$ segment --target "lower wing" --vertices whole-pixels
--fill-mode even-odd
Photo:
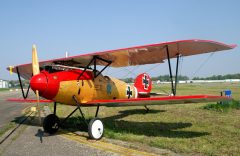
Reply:
[[[180,104],[197,103],[212,102],[229,101],[233,99],[230,97],[224,96],[204,95],[190,95],[186,96],[162,96],[146,98],[125,99],[121,99],[103,100],[95,100],[80,104],[84,107],[93,106],[98,105],[111,107],[126,106],[135,106],[154,105],[159,105],[176,104]],[[29,99],[13,98],[9,98],[11,99],[7,99],[7,101],[18,102],[37,102],[36,99]],[[44,99],[40,99],[40,102],[42,103],[46,103],[55,102],[53,101]]]
[[[96,100],[88,102],[87,103],[82,105],[83,106],[87,106],[100,104],[100,105],[112,107],[121,106],[134,106],[153,105],[159,105],[174,104],[178,104],[197,103],[212,102],[229,101],[233,99],[230,97],[223,96],[205,95],[190,95],[188,96],[165,96],[148,98],[144,98],[128,99],[123,99],[103,100]]]

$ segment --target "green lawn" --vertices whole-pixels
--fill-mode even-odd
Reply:
[[[10,89],[8,88],[0,88],[0,91],[8,91]]]
[[[143,107],[104,107],[100,107],[99,117],[103,120],[105,127],[105,137],[112,138],[134,142],[139,142],[161,148],[169,149],[178,153],[191,154],[216,155],[238,155],[240,152],[240,110],[235,109],[225,112],[221,112],[203,109],[203,107],[207,105],[205,102],[200,104],[192,104],[149,106],[150,112],[146,114]],[[240,97],[240,84],[214,83],[216,84],[179,84],[177,95],[200,94],[215,94],[219,95],[220,90],[231,89],[233,93],[233,98],[239,101]],[[66,127],[72,130],[79,130],[82,124],[79,124],[78,117],[79,113],[77,113],[66,123]],[[72,111],[75,107],[63,105],[58,105],[58,109],[57,113],[60,118],[62,118]],[[95,113],[95,107],[83,108],[87,118],[92,118]],[[160,92],[160,90],[169,91],[169,85],[161,84],[159,86],[154,86],[153,91]]]
[[[16,125],[16,123],[14,122],[10,122],[4,126],[0,129],[0,137],[4,134],[9,130],[15,127]]]

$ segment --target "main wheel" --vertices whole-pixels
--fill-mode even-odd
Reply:
[[[51,114],[46,117],[45,118],[43,122],[43,127],[44,131],[50,134],[53,134],[57,132],[59,128],[60,122],[59,118],[54,114]]]
[[[96,140],[98,140],[102,138],[103,137],[104,127],[103,123],[102,122],[99,118],[94,118],[90,120],[88,127],[88,133],[90,138]]]

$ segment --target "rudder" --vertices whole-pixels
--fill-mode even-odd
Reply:
[[[150,97],[150,93],[152,88],[152,81],[150,77],[147,73],[143,73],[141,74],[140,74],[136,77],[134,85],[137,90],[138,98],[145,97]]]

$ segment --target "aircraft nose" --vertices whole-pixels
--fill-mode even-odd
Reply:
[[[32,77],[30,81],[30,85],[32,90],[34,91],[38,90],[40,95],[44,93],[47,88],[47,79],[45,74],[41,73],[39,74],[38,74]]]

